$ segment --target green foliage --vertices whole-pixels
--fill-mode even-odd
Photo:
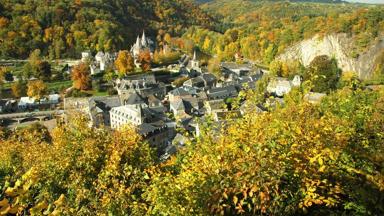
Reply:
[[[313,87],[313,91],[318,92],[328,92],[332,90],[336,89],[337,85],[341,72],[337,65],[336,59],[331,59],[327,56],[318,56],[312,61],[307,69],[304,74],[304,80],[308,80],[312,81]]]
[[[381,202],[383,198],[383,174],[379,164],[383,164],[383,94],[359,90],[343,90],[329,97],[320,107],[306,103],[302,100],[271,113],[259,114],[250,113],[243,119],[232,122],[218,130],[211,126],[203,130],[202,136],[198,138],[196,143],[189,144],[186,150],[168,163],[161,167],[161,171],[155,176],[146,196],[152,206],[152,214],[173,215],[259,215],[299,215],[303,214],[342,215],[379,215],[383,213]],[[346,112],[339,113],[345,106]]]
[[[173,63],[177,63],[181,56],[181,53],[176,51],[162,50],[158,51],[155,51],[153,59],[153,63],[157,65],[168,65]]]
[[[316,34],[321,36],[333,33],[346,33],[353,36],[355,46],[351,51],[355,56],[359,53],[364,52],[383,30],[384,22],[383,18],[384,10],[384,6],[373,6],[349,4],[343,6],[331,4],[300,3],[277,1],[226,0],[214,0],[202,5],[203,8],[215,14],[225,27],[221,32],[213,31],[203,28],[192,27],[184,34],[184,38],[190,39],[199,47],[206,52],[215,55],[221,56],[225,59],[232,59],[235,51],[240,52],[245,58],[268,64],[288,47],[295,43],[315,36]]]
[[[146,143],[136,134],[132,128],[128,128],[120,132],[111,133],[106,130],[94,130],[88,127],[83,118],[76,118],[71,125],[55,129],[49,139],[45,138],[45,129],[40,129],[40,126],[35,126],[31,129],[14,132],[0,147],[0,180],[2,188],[0,195],[0,208],[6,204],[3,200],[7,199],[8,211],[25,212],[32,214],[45,214],[84,215],[94,214],[129,215],[141,215],[144,210],[144,204],[140,199],[140,195],[148,181],[149,172],[148,168],[154,165],[154,159],[152,151]]]
[[[128,48],[128,44],[133,44],[136,35],[141,33],[144,29],[153,34],[159,29],[163,29],[173,34],[181,34],[184,29],[192,25],[199,25],[210,28],[214,20],[199,8],[188,1],[180,0],[172,0],[168,1],[158,0],[127,1],[113,0],[87,1],[82,0],[38,1],[7,1],[1,1],[0,17],[0,58],[27,58],[30,52],[38,48],[44,56],[48,56],[52,59],[72,57],[78,57],[78,53],[85,50],[98,51],[115,51]],[[189,16],[194,13],[193,17]]]
[[[7,213],[86,215],[90,214],[103,215],[242,215],[300,215],[304,214],[341,215],[382,215],[384,210],[381,204],[383,198],[384,180],[381,166],[384,162],[384,93],[346,87],[325,97],[318,106],[305,102],[304,97],[311,87],[307,81],[301,87],[294,90],[284,98],[288,103],[272,112],[257,114],[250,112],[245,114],[244,118],[229,120],[219,126],[208,118],[200,128],[201,136],[190,142],[178,154],[162,164],[157,164],[152,150],[132,128],[128,127],[116,132],[101,128],[96,130],[88,127],[84,117],[75,116],[68,119],[68,125],[57,128],[50,133],[44,127],[37,125],[12,132],[0,131],[0,208]],[[258,95],[264,93],[268,79],[257,82],[258,90],[242,95],[249,101],[257,104]]]
[[[176,87],[181,87],[185,81],[189,80],[189,77],[181,77],[172,82],[172,85]]]

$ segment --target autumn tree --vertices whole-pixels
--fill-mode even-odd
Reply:
[[[31,53],[28,59],[28,61],[24,66],[23,71],[24,69],[24,76],[27,77],[33,76],[40,79],[45,80],[45,81],[50,79],[52,74],[51,70],[51,66],[49,62],[43,60],[41,56],[41,52],[38,48],[32,52]]]
[[[154,152],[136,131],[132,128],[128,127],[123,130],[114,132],[107,130],[95,130],[87,126],[86,118],[82,116],[69,116],[69,124],[54,129],[52,133],[47,132],[46,128],[39,126],[29,127],[14,131],[0,146],[0,185],[5,188],[0,193],[0,206],[3,214],[15,214],[25,212],[29,214],[49,214],[78,215],[99,214],[104,215],[108,214],[115,215],[144,215],[147,210],[147,205],[141,195],[150,182],[150,178],[155,161]]]
[[[27,95],[30,97],[32,97],[39,101],[42,99],[47,92],[47,87],[45,83],[43,81],[39,80],[33,80],[35,81],[30,81],[28,82],[28,86]]]
[[[216,57],[217,58],[211,58],[208,62],[208,71],[213,74],[214,74],[219,80],[221,76],[222,76],[220,63],[221,63],[220,59]]]
[[[154,64],[163,65],[168,65],[176,62],[180,59],[181,53],[176,51],[166,50],[162,49],[164,50],[156,50],[154,54],[153,55],[153,62]]]
[[[151,54],[149,50],[145,50],[141,52],[140,53],[138,58],[138,62],[140,63],[141,70],[146,72],[150,70],[151,68]]]
[[[308,68],[304,74],[304,80],[310,80],[314,86],[312,91],[321,92],[328,92],[336,88],[339,78],[341,71],[338,67],[335,59],[332,59],[327,56],[323,55],[324,56],[319,56],[314,59],[310,64]]]
[[[10,68],[4,67],[0,67],[0,77],[1,81],[5,80],[6,81],[11,82],[15,79],[13,79],[13,75],[9,69]]]
[[[12,94],[15,98],[19,98],[25,95],[26,95],[27,91],[27,83],[26,83],[22,81],[19,80],[11,84],[11,88]]]
[[[123,77],[132,72],[134,72],[135,68],[134,59],[130,52],[126,50],[121,50],[123,51],[119,51],[117,59],[115,61],[115,66],[118,72],[119,77]]]
[[[80,64],[75,66],[72,70],[71,74],[71,78],[73,82],[73,86],[75,89],[82,90],[89,90],[91,87],[91,83],[90,70],[87,64],[85,63],[80,63]]]
[[[171,35],[168,33],[167,32],[164,36],[163,40],[165,40],[163,41],[167,43],[165,44],[170,44],[172,39]]]
[[[195,143],[186,143],[187,149],[160,167],[160,171],[153,178],[152,183],[145,195],[151,203],[151,214],[181,215],[187,212],[192,215],[294,215],[322,213],[326,215],[331,214],[382,214],[383,210],[380,204],[381,194],[384,187],[381,169],[375,165],[383,162],[382,151],[374,152],[383,147],[382,139],[384,122],[382,121],[383,113],[379,114],[383,108],[383,94],[360,90],[354,91],[347,89],[333,94],[319,107],[302,101],[298,103],[279,108],[276,112],[257,114],[251,111],[243,119],[228,121],[224,127],[218,127],[208,119],[201,123],[201,134]],[[354,111],[360,115],[353,115]]]

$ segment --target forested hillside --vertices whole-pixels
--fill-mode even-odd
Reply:
[[[101,50],[108,51],[128,48],[140,33],[145,30],[150,34],[156,36],[158,30],[164,30],[175,35],[182,33],[186,27],[196,25],[211,28],[212,18],[190,2],[179,0],[78,0],[31,1],[27,0],[0,0],[0,58],[26,58],[33,50],[38,49],[42,50],[42,54],[54,59],[79,56],[80,52],[86,50],[96,51]]]
[[[184,36],[186,38],[190,38],[205,52],[218,55],[220,59],[229,60],[234,60],[235,53],[239,53],[246,58],[254,60],[267,65],[272,62],[275,58],[287,48],[303,40],[311,38],[318,34],[321,37],[329,34],[340,33],[347,33],[348,37],[352,38],[353,45],[348,51],[347,55],[353,58],[357,58],[362,53],[366,52],[369,47],[373,45],[383,37],[384,27],[384,6],[378,6],[347,4],[341,5],[329,4],[307,3],[273,2],[244,0],[222,0],[218,1],[212,1],[200,6],[211,13],[215,13],[220,16],[223,24],[222,32],[212,31],[206,29],[195,27],[190,28]]]

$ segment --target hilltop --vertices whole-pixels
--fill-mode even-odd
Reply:
[[[128,1],[106,0],[93,1],[85,0],[26,1],[0,1],[0,58],[26,58],[30,52],[37,48],[41,49],[43,54],[55,59],[66,57],[76,57],[83,50],[100,51],[116,51],[127,47],[135,40],[135,36],[145,30],[151,35],[156,36],[158,31],[162,30],[175,35],[182,33],[185,28],[195,25],[210,29],[213,21],[210,16],[192,3],[181,0],[138,0]]]
[[[359,56],[368,56],[373,60],[363,64],[375,64],[349,67],[342,68],[355,68],[360,76],[365,78],[382,73],[375,67],[381,64],[380,52],[373,51],[383,36],[384,30],[384,7],[379,5],[345,4],[336,5],[332,3],[297,2],[279,1],[226,0],[225,0],[214,0],[200,5],[204,10],[220,18],[222,28],[219,32],[201,28],[190,28],[184,36],[193,40],[203,51],[227,60],[235,60],[235,54],[241,54],[244,58],[253,60],[267,66],[281,54],[286,53],[289,49],[306,40],[316,38],[320,39],[329,35],[338,34],[346,34],[348,43],[340,45],[347,48],[343,54],[348,60],[342,60],[343,64],[347,61],[349,65],[359,65],[363,60]],[[304,53],[302,57],[295,60],[308,59],[313,60]],[[325,50],[324,53],[342,53],[335,50]],[[359,71],[364,68],[369,68],[369,70]],[[330,56],[337,57],[342,55]]]

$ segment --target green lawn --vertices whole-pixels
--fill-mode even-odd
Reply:
[[[105,92],[100,91],[102,92],[98,91],[93,91],[92,94],[94,96],[108,96],[108,92],[104,91]]]
[[[57,81],[45,83],[47,84],[48,91],[60,90],[62,88],[68,88],[72,86],[72,81],[70,80],[65,80],[61,81]],[[3,86],[3,88],[4,90],[12,88],[11,87],[12,83],[5,83]]]
[[[70,80],[64,80],[66,81],[61,81],[51,82],[47,83],[48,90],[55,90],[59,89],[63,87],[64,88],[68,88],[72,86],[72,81]]]

